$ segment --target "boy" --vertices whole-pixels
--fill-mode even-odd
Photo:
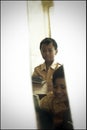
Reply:
[[[53,124],[52,126],[52,123],[51,122],[52,127],[51,125],[51,128],[56,130],[57,129],[73,129],[73,127],[71,117],[70,111],[68,98],[67,93],[65,81],[64,74],[63,66],[62,65],[54,72],[52,82],[53,80],[53,92],[48,93],[47,96],[43,97],[40,102],[40,109],[45,111],[51,114],[48,115],[51,115],[52,120]]]
[[[32,77],[33,77],[37,76],[42,78],[42,79],[46,81],[47,85],[47,90],[48,88],[47,92],[51,91],[52,87],[52,77],[53,73],[61,64],[55,62],[54,59],[54,58],[58,51],[57,46],[58,48],[56,41],[54,39],[50,38],[46,38],[42,40],[40,44],[40,48],[41,54],[43,58],[45,61],[44,63],[39,65],[40,66],[35,67]]]

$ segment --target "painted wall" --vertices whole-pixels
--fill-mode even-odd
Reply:
[[[30,51],[29,42],[28,26],[27,11],[27,6],[26,1],[1,1],[1,128],[4,129],[35,129],[36,127],[36,120],[33,102],[32,97],[32,90],[30,76],[30,60],[29,49]]]

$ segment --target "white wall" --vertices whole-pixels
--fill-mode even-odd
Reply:
[[[39,47],[40,45],[41,40],[45,38],[47,35],[48,37],[48,33],[46,33],[46,30],[44,18],[44,14],[41,1],[28,1],[28,13],[29,29],[30,39],[31,51],[30,49],[31,53],[31,73],[33,73],[34,69],[34,67],[43,62],[43,61],[40,51]]]
[[[51,25],[51,36],[58,42],[59,48],[59,52],[56,58],[59,62],[64,64],[64,68],[65,72],[67,85],[69,98],[74,125],[74,128],[77,129],[85,129],[86,127],[86,2],[84,1],[54,1],[54,7],[50,9]]]
[[[29,129],[36,128],[36,123],[33,103],[32,96],[32,90],[30,78],[30,57],[29,52],[30,48],[29,43],[28,24],[27,17],[27,6],[26,1],[1,1],[1,129]]]

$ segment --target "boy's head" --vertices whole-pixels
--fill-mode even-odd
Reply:
[[[62,65],[56,70],[55,71],[53,74],[53,80],[52,78],[53,84],[53,91],[56,96],[61,99],[61,98],[65,98],[67,96],[66,87],[65,79],[63,66]]]
[[[55,40],[51,38],[47,38],[43,39],[40,43],[40,50],[43,58],[46,62],[50,62],[54,61],[54,57],[57,53],[57,48],[58,48],[57,44]]]

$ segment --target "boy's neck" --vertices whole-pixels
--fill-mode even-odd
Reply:
[[[53,62],[54,61],[48,62],[45,61],[47,71],[51,65]]]

